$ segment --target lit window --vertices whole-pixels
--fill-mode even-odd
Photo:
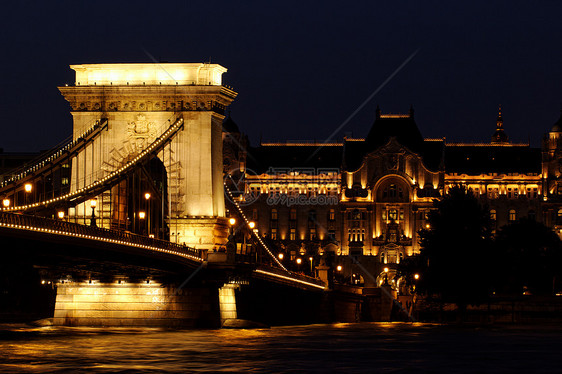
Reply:
[[[297,213],[296,208],[295,210],[294,208],[290,210],[290,220],[291,220],[295,221],[297,218]]]
[[[509,211],[509,221],[512,222],[516,221],[517,217],[517,215],[516,210],[513,210],[513,209]]]
[[[497,214],[496,210],[490,210],[490,216],[491,220],[494,220],[494,222],[497,218]]]
[[[278,218],[278,214],[277,209],[272,209],[271,212],[271,220],[277,220]]]
[[[277,230],[276,228],[272,228],[271,231],[271,239],[273,240],[277,240]]]
[[[296,241],[296,229],[292,228],[290,230],[290,240],[294,241],[295,239]]]
[[[331,221],[334,221],[335,219],[335,211],[334,209],[330,209],[329,213],[329,217],[327,218]]]
[[[392,209],[388,211],[388,219],[391,220],[397,220],[398,216],[397,215],[398,213],[396,209]]]

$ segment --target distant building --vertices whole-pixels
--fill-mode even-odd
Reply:
[[[226,121],[224,135],[225,171],[238,170],[238,202],[248,217],[256,222],[259,233],[288,258],[318,256],[330,250],[340,256],[350,255],[362,256],[362,262],[369,265],[373,271],[381,272],[384,267],[392,268],[404,258],[419,253],[420,247],[417,231],[428,226],[427,214],[433,205],[433,200],[442,196],[455,184],[464,185],[489,206],[494,230],[525,216],[544,223],[559,234],[562,227],[562,116],[544,138],[542,149],[510,142],[504,128],[500,109],[491,142],[482,143],[449,143],[444,139],[424,139],[415,122],[413,108],[406,114],[384,114],[377,108],[375,121],[365,139],[344,138],[342,142],[324,143],[263,143],[256,147],[247,147],[247,141],[229,117]],[[367,276],[359,271],[357,278]]]

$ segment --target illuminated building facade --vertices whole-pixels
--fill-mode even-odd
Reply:
[[[413,109],[407,114],[383,114],[377,107],[375,122],[364,139],[345,138],[340,143],[263,143],[244,152],[239,139],[245,139],[229,117],[225,123],[224,142],[225,154],[240,154],[238,159],[231,157],[225,160],[225,171],[235,171],[244,175],[239,185],[238,201],[248,217],[256,221],[259,233],[290,258],[301,256],[317,256],[330,250],[339,255],[363,255],[363,263],[378,263],[379,267],[399,263],[402,259],[420,252],[418,230],[428,227],[427,214],[433,205],[433,200],[442,196],[454,185],[464,185],[489,207],[495,229],[523,217],[537,219],[560,233],[562,215],[562,117],[552,128],[543,141],[542,149],[511,142],[504,130],[500,107],[495,130],[489,143],[449,143],[444,139],[424,139],[415,122]]]

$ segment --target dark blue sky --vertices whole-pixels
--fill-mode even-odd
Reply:
[[[540,2],[516,1],[472,1],[459,4],[450,1],[350,2],[334,1],[235,2],[118,2],[66,2],[14,1],[4,6],[0,26],[1,74],[0,121],[2,128],[0,146],[6,151],[34,151],[52,147],[70,135],[72,125],[68,105],[55,87],[75,81],[68,64],[114,62],[151,62],[149,55],[170,62],[201,62],[211,60],[228,68],[223,80],[240,94],[232,107],[232,117],[256,145],[261,134],[265,140],[325,139],[415,51],[420,51],[339,133],[352,132],[355,137],[365,136],[372,124],[376,105],[380,105],[382,112],[407,112],[411,103],[415,106],[417,123],[425,137],[446,137],[451,141],[488,141],[494,130],[498,104],[502,104],[505,130],[513,141],[527,141],[529,135],[534,146],[559,117],[562,98],[562,3],[553,0]]]

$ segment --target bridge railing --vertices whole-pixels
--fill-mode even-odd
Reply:
[[[291,279],[314,285],[320,286],[324,287],[324,282],[320,279],[290,271],[286,271],[277,267],[263,264],[257,265],[257,270],[261,271],[265,273],[270,273],[271,275],[275,275]]]
[[[182,245],[163,240],[148,237],[128,232],[107,229],[94,226],[88,226],[65,221],[14,213],[0,212],[0,225],[6,227],[11,227],[19,229],[48,232],[55,234],[63,234],[79,237],[86,237],[92,239],[101,238],[98,240],[110,241],[114,241],[121,244],[147,247],[181,253],[202,259],[203,255],[202,251]]]

